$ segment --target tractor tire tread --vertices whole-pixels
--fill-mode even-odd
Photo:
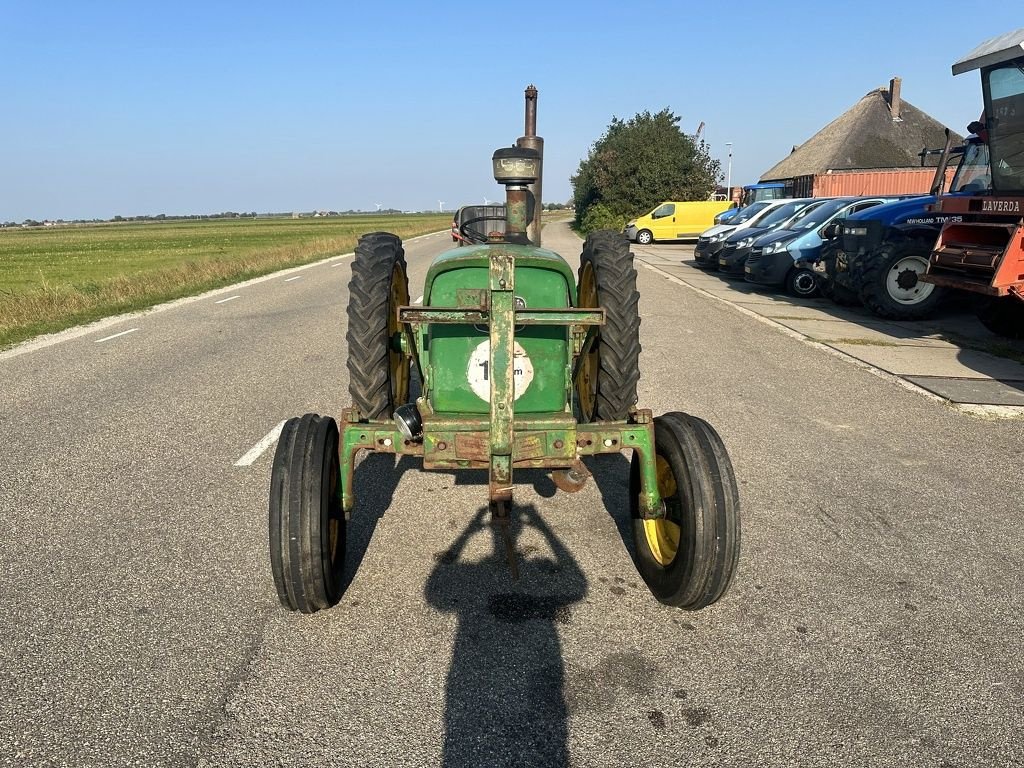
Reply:
[[[592,263],[598,295],[598,304],[605,309],[606,323],[600,330],[596,342],[599,346],[599,365],[594,419],[609,420],[625,420],[638,398],[637,390],[640,377],[639,360],[641,348],[639,332],[640,323],[636,268],[628,242],[622,234],[611,231],[597,231],[589,234],[582,249],[580,275],[586,262]]]
[[[660,602],[687,610],[699,610],[719,600],[727,591],[736,573],[740,552],[741,525],[740,500],[734,471],[726,449],[719,435],[706,421],[686,413],[671,412],[655,419],[657,450],[673,467],[676,483],[685,486],[685,498],[690,502],[682,512],[690,516],[684,527],[691,535],[679,544],[688,549],[676,556],[685,558],[666,567],[658,564],[647,547],[643,522],[638,513],[639,463],[635,457],[631,469],[631,499],[633,503],[633,524],[638,570]]]
[[[352,276],[349,284],[348,325],[346,336],[348,351],[349,392],[353,403],[363,417],[369,419],[390,418],[397,403],[392,403],[389,357],[390,342],[388,331],[391,279],[396,262],[401,265],[405,275],[406,262],[401,240],[393,234],[381,232],[362,235],[355,249],[352,264]]]

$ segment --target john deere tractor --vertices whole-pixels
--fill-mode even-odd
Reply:
[[[981,70],[984,110],[983,119],[968,127],[988,148],[989,175],[982,187],[972,194],[939,198],[938,210],[948,217],[931,252],[927,272],[923,279],[936,285],[966,290],[987,297],[978,318],[993,332],[1009,337],[1024,338],[1024,28],[984,42],[951,68],[954,75],[977,69]]]
[[[421,307],[410,305],[405,255],[400,238],[384,232],[362,236],[353,258],[347,333],[350,405],[338,420],[312,413],[286,422],[273,461],[269,510],[270,560],[279,598],[285,608],[309,613],[338,602],[345,555],[346,523],[358,508],[353,478],[358,453],[372,451],[420,457],[424,469],[488,472],[487,500],[493,523],[504,529],[512,578],[516,578],[516,562],[508,532],[516,470],[548,469],[560,490],[578,492],[590,476],[582,457],[631,451],[630,507],[636,567],[654,595],[664,603],[692,611],[722,598],[733,577],[739,553],[740,521],[737,486],[727,450],[713,428],[700,418],[676,411],[659,417],[636,406],[640,351],[637,276],[627,241],[617,232],[597,232],[585,239],[577,276],[561,256],[540,246],[540,194],[543,140],[536,135],[536,88],[526,89],[526,131],[514,146],[497,150],[492,159],[494,178],[506,188],[505,227],[482,230],[465,223],[460,234],[474,244],[440,253],[428,268]],[[410,402],[414,372],[422,393]]]

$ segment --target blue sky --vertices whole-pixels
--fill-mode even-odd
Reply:
[[[871,2],[485,3],[207,3],[0,2],[0,145],[5,149],[0,181],[0,221],[210,212],[375,209],[377,203],[400,209],[452,208],[503,194],[490,175],[490,152],[513,142],[523,131],[523,89],[531,82],[539,87],[538,132],[545,140],[545,200],[566,201],[571,193],[569,178],[611,119],[669,107],[691,134],[703,120],[713,156],[726,158],[725,142],[733,142],[732,184],[748,183],[869,91],[901,75],[904,98],[960,132],[981,112],[977,72],[952,78],[950,64],[985,39],[1021,26],[1017,3]],[[501,13],[511,6],[523,9],[514,17]]]

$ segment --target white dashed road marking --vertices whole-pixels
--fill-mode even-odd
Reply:
[[[133,328],[98,340],[94,343],[102,343],[140,330],[139,328]]]
[[[288,282],[300,279],[302,279],[303,275],[298,275],[291,277],[284,280],[284,282]]]
[[[219,300],[214,303],[221,304],[229,302],[235,299],[240,298],[240,295],[235,295]]]
[[[239,467],[249,466],[267,450],[273,443],[277,441],[285,424],[285,420],[282,420],[265,436],[240,458],[235,462],[234,466]]]

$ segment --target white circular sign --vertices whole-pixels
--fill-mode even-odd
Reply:
[[[486,402],[490,402],[490,342],[487,338],[477,346],[470,356],[467,371],[467,379],[474,393]],[[526,392],[533,380],[534,372],[532,362],[519,342],[514,342],[514,364],[513,383],[514,399],[517,400]]]

